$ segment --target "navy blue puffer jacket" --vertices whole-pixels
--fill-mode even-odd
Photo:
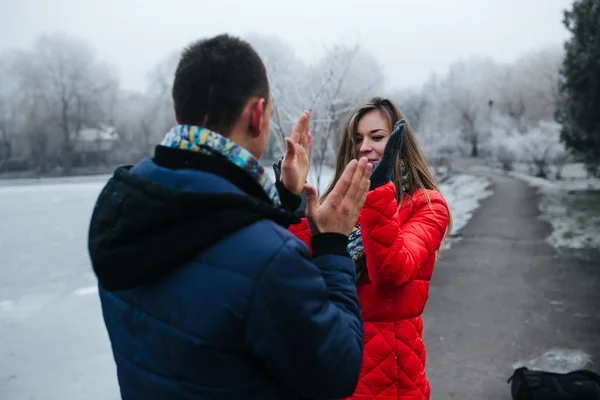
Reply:
[[[273,207],[259,185],[239,167],[209,156],[158,147],[154,158],[144,160],[134,167],[120,167],[101,192],[94,210],[89,231],[89,249],[93,267],[98,279],[103,316],[112,346],[122,398],[127,400],[220,399],[300,399],[339,398],[351,395],[357,383],[362,360],[363,328],[354,278],[354,265],[345,249],[348,238],[334,234],[317,235],[312,239],[313,255],[311,260],[306,246],[286,230],[295,217]]]

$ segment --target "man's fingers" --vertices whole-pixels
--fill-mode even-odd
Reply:
[[[358,201],[357,205],[360,211],[365,201],[370,187],[370,181],[369,177],[371,173],[373,168],[371,164],[368,164],[364,171],[364,173],[360,182],[358,192]]]
[[[298,143],[302,134],[302,116],[301,116],[293,128],[289,138],[290,139],[295,143]]]
[[[310,154],[310,148],[312,137],[311,133],[309,132],[308,132],[302,136],[301,143],[300,143],[303,147],[307,154]]]
[[[360,215],[360,211],[362,208],[366,200],[369,190],[370,185],[370,181],[371,180],[367,179],[366,180],[362,185],[361,183],[361,190],[356,203],[357,210],[356,211],[358,215]]]
[[[316,213],[318,207],[318,203],[317,194],[316,188],[308,184],[304,184],[304,189],[306,197],[306,216],[314,216]]]
[[[308,151],[306,148],[307,136],[309,133],[309,128],[310,116],[309,112],[305,110],[299,119],[299,126],[298,126],[300,134],[297,143],[301,144],[304,148]]]
[[[309,111],[305,110],[302,114],[299,120],[302,122],[301,128],[301,132],[304,134],[307,134],[309,130],[310,119],[310,115]]]
[[[286,150],[286,158],[287,156],[291,156],[293,157],[296,153],[296,149],[294,143],[291,138],[285,138]]]
[[[295,143],[300,143],[302,136],[308,131],[309,119],[309,115],[308,111],[304,111],[299,118],[297,122],[291,132],[290,139]]]
[[[370,181],[369,177],[371,173],[373,168],[371,164],[367,164],[359,180],[354,198],[347,198],[346,200],[348,205],[346,206],[350,210],[350,214],[356,216],[357,218],[366,200],[369,191],[370,185]]]
[[[327,201],[339,205],[343,199],[352,181],[353,176],[356,170],[358,164],[357,160],[352,160],[346,167],[340,178],[327,198]]]
[[[358,192],[360,188],[360,185],[364,177],[365,171],[366,166],[368,165],[368,161],[366,157],[363,157],[358,161],[356,169],[353,174],[351,182],[344,196],[344,202],[347,203],[352,204],[356,201]]]
[[[365,168],[364,175],[367,180],[369,179],[371,173],[374,168],[373,164],[370,163],[369,162]]]

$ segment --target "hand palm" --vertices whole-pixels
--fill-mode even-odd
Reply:
[[[285,139],[286,145],[286,152],[281,165],[281,179],[286,188],[296,195],[300,194],[306,182],[310,164],[310,157],[309,153],[310,149],[311,134],[308,130],[309,122],[309,116],[308,112],[304,112],[289,137]]]

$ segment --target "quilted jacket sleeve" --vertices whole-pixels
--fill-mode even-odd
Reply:
[[[362,363],[363,345],[363,323],[354,280],[354,263],[345,250],[348,237],[338,234],[315,235],[311,240],[313,255],[312,260],[305,247],[291,235],[261,277],[257,287],[248,318],[246,340],[255,355],[263,360],[270,373],[307,398],[342,398],[350,396],[354,391],[357,384]]]
[[[311,234],[308,226],[306,218],[302,218],[300,223],[289,226],[288,230],[293,234],[307,246],[310,254],[312,254],[311,238]]]
[[[396,189],[391,182],[370,192],[361,213],[359,220],[362,232],[369,278],[375,284],[385,288],[392,288],[401,286],[414,279],[420,271],[439,248],[448,225],[449,213],[446,201],[438,191],[428,191],[431,204],[428,204],[422,193],[416,193],[411,199],[407,199],[399,208],[396,199]]]

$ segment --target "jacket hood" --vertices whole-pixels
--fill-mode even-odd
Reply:
[[[126,290],[142,283],[157,279],[173,271],[194,258],[217,241],[242,228],[263,219],[269,219],[287,228],[291,224],[299,222],[298,218],[258,198],[243,194],[231,193],[197,193],[172,189],[139,176],[130,172],[131,166],[118,168],[101,192],[94,208],[89,229],[88,248],[93,268],[101,286],[108,290]]]

